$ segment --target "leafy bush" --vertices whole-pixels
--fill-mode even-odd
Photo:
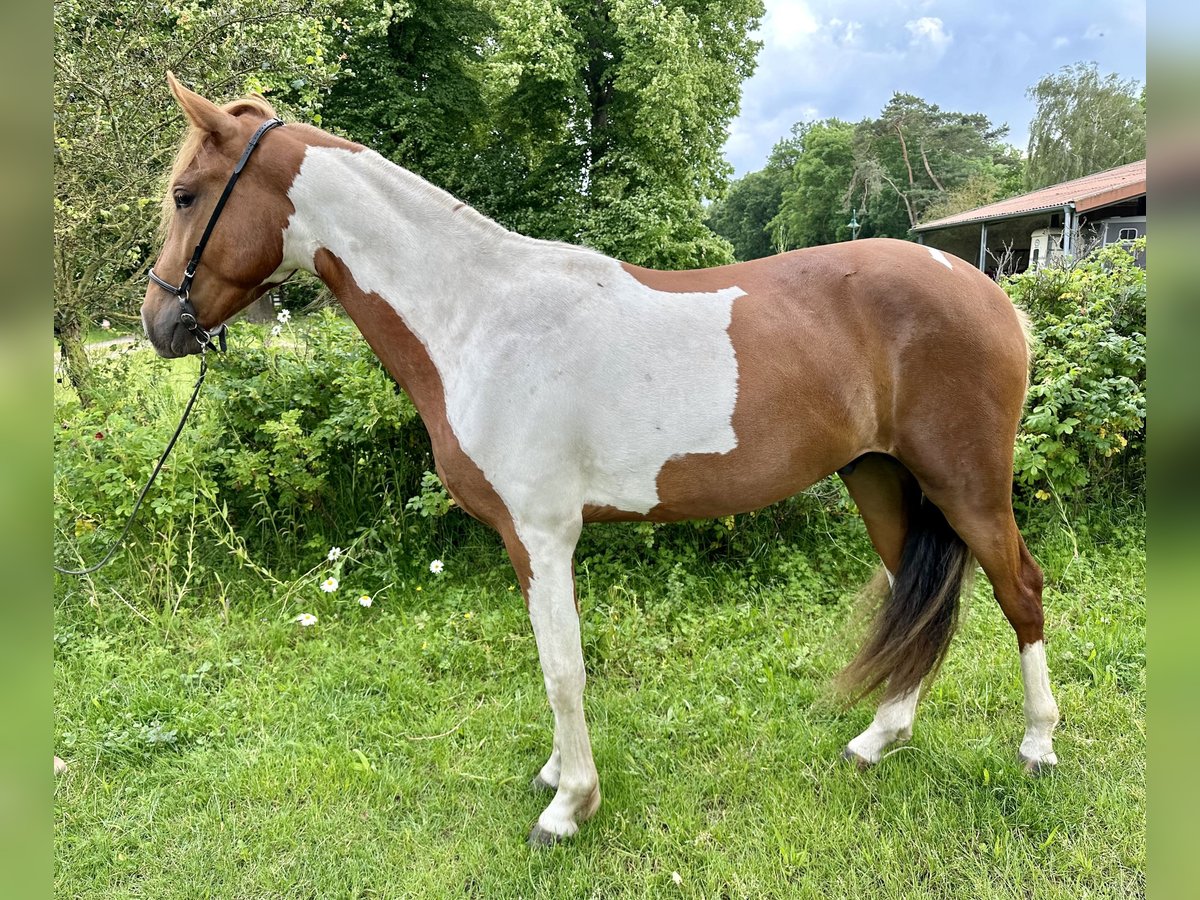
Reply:
[[[484,552],[500,554],[500,543],[462,514],[449,515],[454,504],[435,474],[428,436],[409,398],[397,386],[350,321],[328,308],[307,319],[303,330],[288,328],[281,337],[258,340],[240,334],[235,352],[215,363],[201,443],[206,464],[214,468],[238,532],[259,531],[253,544],[260,552],[275,547],[281,556],[298,543],[319,547],[342,542],[364,529],[374,529],[374,543],[395,542],[412,553],[478,542]],[[782,540],[798,542],[815,517],[827,526],[851,509],[841,485],[806,494],[761,513],[709,521],[654,526],[647,523],[587,529],[578,553],[581,564],[615,577],[648,553],[662,566],[728,560],[742,568],[764,556],[764,546]]]
[[[504,553],[497,537],[458,511],[434,473],[429,438],[409,398],[398,387],[348,319],[327,308],[298,325],[274,330],[239,323],[229,355],[211,358],[208,380],[195,414],[131,534],[134,550],[123,557],[143,571],[152,564],[162,573],[178,569],[182,553],[200,553],[196,571],[221,571],[251,563],[267,578],[297,579],[333,546],[352,547],[356,580],[383,585],[426,573],[429,559],[450,553],[492,564]],[[56,497],[60,559],[93,561],[116,534],[176,421],[195,374],[194,364],[162,361],[142,350],[96,360],[103,396],[86,411],[65,388],[59,392],[57,459]],[[725,565],[738,576],[760,581],[777,578],[766,549],[781,542],[800,547],[826,541],[836,529],[856,541],[862,534],[844,491],[835,483],[761,512],[711,521],[600,526],[586,530],[577,554],[580,565],[605,580],[620,580],[634,568],[688,572],[699,563]],[[178,605],[169,589],[159,601]]]
[[[69,566],[91,561],[109,544],[123,524],[174,427],[194,376],[180,371],[174,378],[166,363],[129,348],[96,361],[95,404],[83,408],[74,392],[62,388],[56,392],[54,430],[55,476],[54,496],[56,532],[75,547],[58,562]],[[186,518],[202,498],[204,474],[195,464],[198,451],[195,441],[181,438],[140,513],[133,539],[152,540],[175,531],[176,524]]]
[[[308,319],[304,328],[284,327],[279,335],[244,323],[238,326],[231,354],[211,357],[208,379],[192,419],[130,533],[131,550],[120,557],[150,581],[149,573],[227,571],[230,553],[268,577],[295,578],[334,546],[355,547],[355,568],[393,579],[398,571],[419,571],[449,543],[464,544],[479,528],[465,516],[445,516],[450,500],[428,470],[433,468],[429,439],[416,411],[348,320],[328,309]],[[73,392],[63,386],[56,398],[56,522],[60,565],[95,561],[119,531],[175,424],[195,376],[194,361],[169,363],[139,349],[96,359],[99,396],[92,407],[82,408]],[[147,591],[147,597],[176,605],[179,590]]]
[[[1018,306],[1030,313],[1033,329],[1033,361],[1026,413],[1016,447],[1015,474],[1017,484],[1029,488],[1037,499],[1080,497],[1087,486],[1090,494],[1112,493],[1128,480],[1141,481],[1144,469],[1144,428],[1146,408],[1146,272],[1135,263],[1135,255],[1145,251],[1145,237],[1130,246],[1111,245],[1067,266],[1046,267],[1009,277],[1003,285]]]
[[[329,307],[306,319],[303,328],[285,327],[278,336],[240,326],[235,351],[215,362],[200,441],[237,533],[271,566],[295,553],[297,547],[324,548],[362,538],[386,558],[376,561],[383,569],[399,564],[397,555],[427,560],[427,551],[468,538],[478,527],[465,516],[446,516],[451,501],[435,478],[429,437],[414,407],[348,319]]]

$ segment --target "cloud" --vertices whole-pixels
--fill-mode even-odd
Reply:
[[[804,0],[783,0],[771,5],[762,22],[762,30],[770,35],[773,42],[782,48],[794,50],[805,45],[810,37],[820,29],[820,22]]]
[[[1068,45],[1070,42],[1069,38],[1062,36],[1056,36],[1053,41],[1053,49],[1059,49]]]
[[[833,34],[835,39],[843,45],[847,45],[854,44],[858,35],[861,31],[863,27],[863,23],[856,21],[844,21],[838,18],[831,18],[828,23],[829,29]]]
[[[905,23],[905,27],[912,36],[912,45],[927,43],[937,50],[944,50],[953,40],[953,35],[947,32],[941,18],[926,16]]]
[[[1094,23],[1089,25],[1084,34],[1084,38],[1088,40],[1093,40],[1103,38],[1108,29],[1105,25],[1098,23]]]

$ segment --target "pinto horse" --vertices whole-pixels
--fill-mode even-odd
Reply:
[[[556,792],[529,835],[534,845],[570,837],[598,808],[601,796],[583,709],[585,673],[573,579],[573,552],[585,522],[621,520],[667,521],[722,516],[762,508],[837,472],[849,489],[888,575],[889,587],[864,646],[844,674],[855,697],[884,687],[875,720],[843,752],[861,767],[876,763],[890,744],[910,737],[921,684],[935,671],[951,636],[963,581],[978,559],[1017,637],[1025,694],[1026,731],[1018,753],[1029,772],[1057,763],[1051,737],[1059,715],[1049,685],[1043,641],[1042,575],[1017,529],[1011,503],[1013,448],[1027,385],[1030,348],[1022,317],[999,287],[968,263],[914,243],[864,239],[699,271],[656,271],[627,264],[586,248],[512,234],[424,180],[363,147],[300,123],[265,131],[274,112],[260,96],[218,106],[167,78],[191,126],[172,169],[164,210],[165,241],[142,307],[143,327],[159,355],[174,358],[201,351],[219,325],[298,269],[315,273],[330,289],[415,405],[430,435],[438,475],[459,506],[500,533],[525,596],[554,720],[553,750],[533,784]]]

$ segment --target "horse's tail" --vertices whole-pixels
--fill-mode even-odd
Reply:
[[[918,687],[925,677],[935,672],[942,662],[956,625],[961,592],[974,563],[966,544],[950,526],[940,509],[918,492],[913,492],[908,508],[908,528],[899,570],[877,611],[861,650],[838,677],[838,685],[852,701],[860,699],[887,681],[886,696],[894,698]]]

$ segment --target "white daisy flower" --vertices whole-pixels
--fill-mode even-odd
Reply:
[[[444,565],[441,559],[434,559],[429,566],[429,571],[434,574],[441,574],[444,570]]]
[[[343,552],[342,548],[335,546],[329,550],[327,557],[328,561],[333,562],[337,561],[342,556]]]
[[[290,323],[291,313],[289,309],[281,309],[277,314],[277,319],[281,325]]]
[[[363,595],[358,598],[358,604],[364,608],[368,608],[372,606],[373,602],[373,598],[368,595]]]
[[[279,337],[282,333],[282,325],[276,324],[270,330],[270,335],[273,337]]]
[[[673,871],[671,874],[671,878],[673,882],[677,885],[681,885],[683,879],[679,872]]]
[[[292,620],[302,627],[308,627],[317,623],[318,619],[316,615],[309,613],[301,613]]]
[[[106,330],[111,329],[111,322],[107,319],[102,319],[100,323],[100,328]]]
[[[339,585],[339,582],[337,578],[333,576],[328,576],[320,585],[320,587],[323,592],[330,593],[336,591]]]

